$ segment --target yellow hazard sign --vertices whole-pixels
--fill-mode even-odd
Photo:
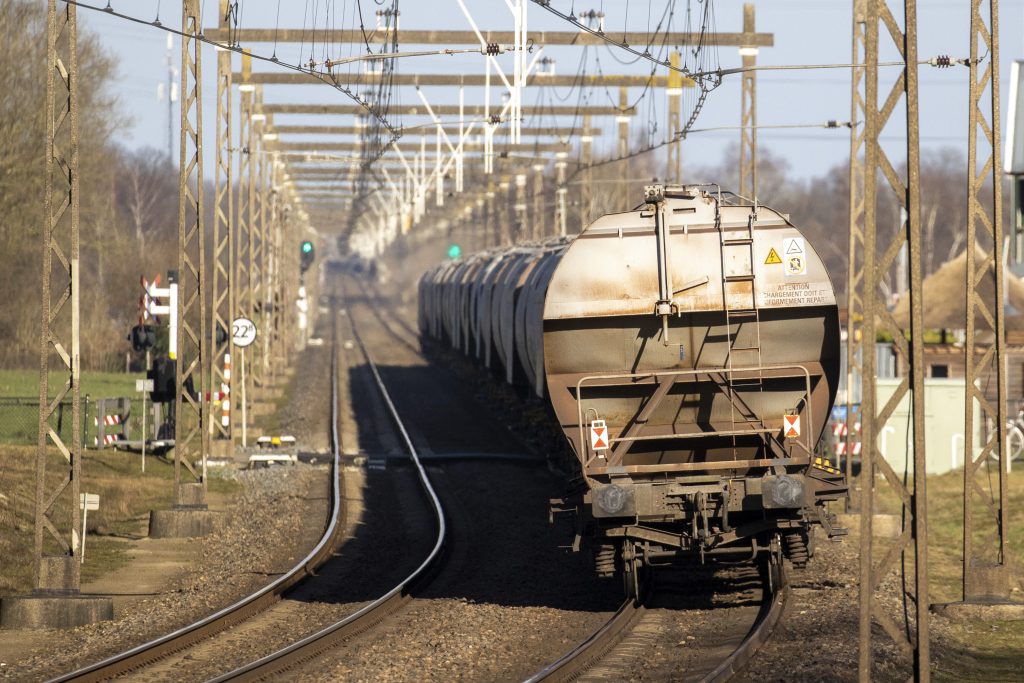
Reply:
[[[764,262],[765,266],[766,265],[782,264],[782,261],[776,250],[772,247],[769,252]]]

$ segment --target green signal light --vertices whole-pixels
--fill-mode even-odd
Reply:
[[[301,246],[302,252],[305,253],[309,253],[313,251],[313,247],[312,243],[308,241],[304,241]]]
[[[451,259],[458,259],[461,255],[461,247],[457,244],[452,244],[448,249],[447,255]]]

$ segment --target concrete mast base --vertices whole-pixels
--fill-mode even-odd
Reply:
[[[59,594],[37,593],[31,595],[4,597],[0,602],[0,629],[46,629],[50,628],[65,629],[113,619],[113,604],[111,598],[95,596],[83,596],[77,593]]]

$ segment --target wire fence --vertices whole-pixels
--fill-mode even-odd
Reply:
[[[85,395],[81,401],[83,445],[87,448],[100,447],[99,434],[122,434],[128,439],[140,439],[142,434],[143,407],[141,398],[107,399],[93,399]],[[12,445],[33,445],[38,444],[39,397],[0,397],[0,443]],[[70,398],[58,405],[50,422],[51,426],[61,439],[67,442],[72,438],[72,411]],[[101,412],[106,415],[121,415],[128,406],[127,418],[122,425],[100,425]],[[154,438],[151,402],[147,401],[146,437]]]

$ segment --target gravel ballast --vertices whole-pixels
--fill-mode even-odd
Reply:
[[[50,631],[49,644],[17,662],[8,662],[0,670],[0,676],[7,680],[36,680],[57,675],[102,659],[191,623],[239,599],[276,578],[302,558],[321,536],[326,513],[325,491],[328,467],[299,464],[293,468],[278,468],[236,472],[226,471],[221,476],[235,477],[243,484],[243,492],[233,504],[221,529],[210,536],[187,542],[194,548],[192,569],[171,580],[163,593],[140,599],[126,614],[117,614],[115,620],[62,631]],[[61,643],[61,648],[54,648],[51,643]],[[310,526],[309,519],[319,520]]]

